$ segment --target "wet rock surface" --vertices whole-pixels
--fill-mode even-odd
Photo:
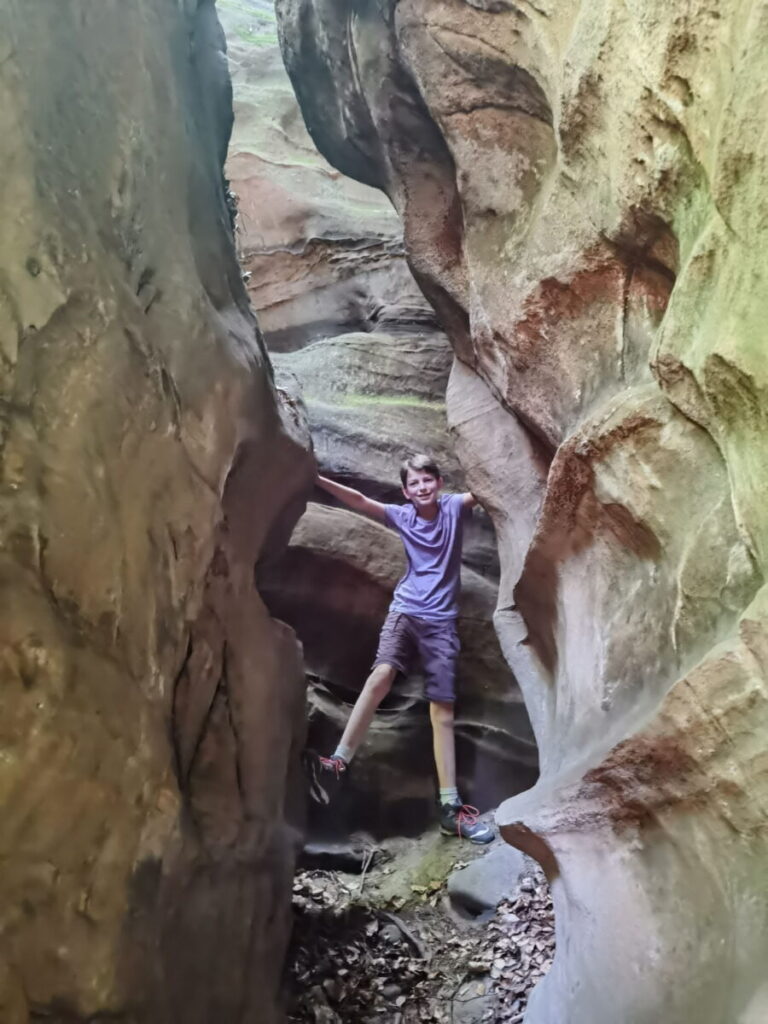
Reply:
[[[315,870],[300,872],[294,883],[294,928],[288,962],[288,1020],[297,1024],[415,1024],[419,1022],[478,1024],[519,1024],[531,989],[549,968],[555,948],[551,898],[545,880],[536,869],[522,876],[507,899],[493,907],[493,916],[482,926],[461,929],[445,910],[445,877],[425,875],[402,895],[381,894],[377,883],[383,872],[395,872],[396,864],[385,850],[362,886],[359,877]]]

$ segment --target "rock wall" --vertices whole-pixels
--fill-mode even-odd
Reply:
[[[468,480],[494,518],[503,568],[496,624],[508,660],[523,688],[541,753],[542,776],[534,790],[501,806],[499,818],[505,838],[539,857],[553,883],[558,933],[556,961],[529,1005],[527,1024],[753,1023],[768,1015],[768,921],[766,629],[766,434],[768,401],[764,349],[768,152],[763,125],[768,9],[763,3],[673,5],[494,0],[276,0],[284,55],[310,131],[324,155],[349,176],[386,191],[402,217],[410,266],[446,326],[458,360],[448,390],[449,415]]]
[[[31,0],[0,9],[0,119],[3,141],[0,234],[1,624],[3,709],[0,735],[2,795],[0,1016],[4,1022],[105,1020],[197,1024],[277,1020],[276,991],[289,921],[290,880],[298,815],[294,778],[304,731],[304,679],[298,647],[290,629],[271,619],[254,586],[254,564],[285,540],[301,511],[312,471],[305,427],[295,411],[278,404],[264,347],[246,299],[232,241],[221,170],[231,125],[231,93],[213,0],[87,4]]]
[[[445,391],[452,361],[451,349],[405,260],[400,219],[382,192],[346,178],[322,159],[308,133],[281,57],[272,0],[219,0],[234,88],[235,123],[226,170],[237,198],[239,250],[250,296],[262,325],[280,389],[306,411],[320,471],[386,501],[402,501],[397,468],[406,454],[425,449],[436,455],[451,490],[464,489],[465,477],[455,458],[446,420]],[[401,548],[392,532],[335,506],[318,490],[316,497],[327,504],[310,504],[285,555],[262,566],[258,581],[271,612],[294,628],[302,641],[309,680],[310,743],[322,751],[336,745],[349,709],[369,671],[392,590],[403,569]],[[461,625],[465,653],[461,668],[459,752],[464,790],[485,807],[530,785],[536,770],[535,744],[519,690],[494,638],[492,618],[498,579],[498,561],[490,519],[478,511],[464,546],[467,606]],[[347,839],[351,823],[377,833],[419,831],[435,816],[435,794],[428,720],[420,679],[397,682],[391,704],[377,717],[348,787],[348,819],[337,811],[309,818],[310,834],[334,832]]]
[[[228,42],[228,56],[234,91],[235,124],[226,168],[238,206],[238,246],[252,303],[270,351],[294,350],[314,340],[355,331],[400,331],[411,334],[423,327],[434,329],[434,314],[417,289],[406,263],[400,222],[390,203],[376,190],[345,178],[320,156],[305,127],[281,58],[273,0],[219,0],[218,7]]]

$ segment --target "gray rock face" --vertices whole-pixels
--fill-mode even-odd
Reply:
[[[676,1024],[751,1021],[766,1013],[766,813],[766,601],[768,398],[763,343],[768,156],[761,118],[768,35],[763,3],[693,5],[475,2],[459,0],[277,0],[284,54],[312,137],[340,171],[385,191],[402,216],[408,256],[420,284],[440,315],[459,361],[449,387],[449,414],[467,479],[494,516],[502,573],[496,622],[504,651],[525,694],[542,757],[542,779],[531,793],[506,803],[498,813],[504,836],[539,859],[550,876],[562,936],[553,968],[528,1006],[527,1024]]]
[[[289,922],[290,878],[295,845],[298,750],[302,745],[304,684],[298,647],[291,630],[270,618],[253,584],[253,565],[299,517],[311,472],[305,425],[277,402],[261,337],[248,307],[229,229],[221,172],[231,119],[231,102],[221,32],[210,0],[106,4],[33,3],[0,9],[0,120],[3,142],[0,232],[0,567],[3,713],[0,728],[2,958],[0,1011],[3,1021],[109,1019],[160,1023],[276,1022],[276,991]]]
[[[471,919],[482,919],[493,912],[501,901],[513,897],[520,879],[526,870],[526,859],[520,851],[507,845],[498,845],[465,867],[453,872],[448,878],[447,890],[452,906],[460,913]]]

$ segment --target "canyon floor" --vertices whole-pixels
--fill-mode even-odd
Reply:
[[[416,840],[392,840],[376,846],[362,839],[358,847],[358,861],[346,850],[345,871],[305,867],[295,878],[293,896],[294,929],[287,969],[288,1019],[292,1024],[404,1024],[485,1024],[490,1021],[514,1024],[521,1022],[531,989],[549,969],[554,953],[554,922],[549,889],[542,873],[531,862],[495,907],[472,902],[484,888],[486,900],[493,887],[470,885],[467,891],[451,882],[471,863],[498,850],[500,839],[484,852],[433,833]]]

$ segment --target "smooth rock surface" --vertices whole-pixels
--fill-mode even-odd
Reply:
[[[464,867],[453,872],[447,880],[447,891],[452,907],[469,918],[478,918],[493,912],[501,900],[513,898],[520,879],[527,869],[525,856],[518,850],[506,844],[496,846]]]
[[[273,8],[264,0],[222,0],[220,8],[228,39],[236,119],[227,167],[238,201],[241,260],[273,360],[278,391],[298,410],[306,409],[320,471],[382,500],[402,502],[398,470],[404,456],[424,449],[436,457],[451,491],[466,487],[446,425],[445,394],[454,354],[406,265],[400,220],[381,192],[346,179],[320,157],[306,129],[279,54]],[[271,612],[298,630],[310,674],[311,742],[322,750],[336,743],[352,701],[368,673],[392,589],[403,568],[400,544],[373,522],[312,505],[285,555],[259,574]],[[469,598],[478,621],[461,630],[464,636],[460,753],[465,783],[484,808],[531,783],[535,769],[535,752],[518,689],[500,653],[491,623],[499,570],[492,525],[480,509],[465,532],[464,563],[484,598]],[[415,677],[375,721],[373,742],[356,763],[347,816],[336,815],[333,825],[338,836],[361,822],[375,831],[418,831],[435,813],[430,731],[420,696],[421,680]],[[390,563],[383,565],[375,550],[381,543]],[[316,492],[318,500],[334,505],[327,495]]]
[[[751,1021],[766,1011],[764,967],[768,954],[768,814],[766,603],[768,387],[763,338],[767,315],[768,151],[763,124],[768,22],[763,2],[679,5],[492,0],[277,0],[284,55],[310,131],[323,154],[345,173],[386,192],[402,216],[409,261],[440,316],[460,362],[451,382],[448,412],[469,484],[492,512],[499,541],[502,575],[496,621],[504,651],[525,694],[541,754],[543,772],[535,791],[503,804],[498,816],[505,837],[539,859],[552,881],[558,930],[556,962],[528,1006],[526,1024],[718,1024]]]
[[[277,986],[290,923],[290,889],[299,814],[295,773],[303,737],[304,680],[295,636],[269,616],[253,584],[253,566],[265,549],[276,548],[301,512],[312,470],[305,424],[278,403],[261,339],[241,284],[221,174],[233,114],[221,32],[211,0],[92,4],[31,2],[0,9],[0,125],[3,141],[0,232],[0,638],[3,705],[0,721],[0,932],[0,1016],[13,1024],[42,1019],[57,1024],[102,1020],[150,1024],[277,1021]]]
[[[305,127],[280,54],[273,0],[219,0],[218,9],[228,40],[228,58],[233,81],[235,121],[226,170],[238,203],[238,247],[251,299],[270,351],[292,351],[314,340],[353,331],[408,331],[434,327],[434,314],[416,286],[406,262],[400,222],[389,201],[376,190],[343,177],[320,156]]]

